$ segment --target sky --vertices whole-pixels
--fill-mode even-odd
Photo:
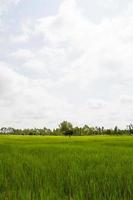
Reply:
[[[92,126],[103,126],[112,128],[117,124],[121,129],[133,122],[133,12],[133,2],[129,0],[39,0],[0,0],[0,126],[20,128],[41,128],[45,127],[56,128],[61,121],[66,120],[72,122],[74,126],[81,126],[85,124]]]

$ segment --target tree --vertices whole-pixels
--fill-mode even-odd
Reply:
[[[132,134],[133,134],[133,124],[129,124],[131,125],[128,125],[129,133]]]
[[[66,121],[62,121],[64,122],[60,123],[59,128],[62,133],[62,134],[68,136],[66,135],[70,136],[73,135],[73,127],[71,123]]]
[[[116,125],[114,129],[114,134],[117,135],[118,133],[118,127]]]

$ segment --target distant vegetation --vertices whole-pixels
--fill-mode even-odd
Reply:
[[[132,124],[128,125],[126,129],[119,129],[117,126],[113,128],[115,129],[107,129],[103,127],[93,127],[86,125],[85,125],[82,127],[73,127],[73,126],[70,122],[64,121],[61,123],[60,123],[58,128],[52,130],[45,127],[41,129],[36,128],[32,129],[15,129],[10,127],[6,128],[7,127],[2,127],[0,130],[0,134],[4,134],[19,135],[37,135],[50,136],[54,135],[55,136],[60,136],[64,135],[69,136],[80,136],[97,135],[133,135],[133,126]]]

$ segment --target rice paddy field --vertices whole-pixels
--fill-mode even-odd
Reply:
[[[133,200],[133,137],[127,136],[112,136],[68,137],[48,136],[50,137],[40,136],[0,136],[0,200]]]

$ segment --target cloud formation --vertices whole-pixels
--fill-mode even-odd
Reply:
[[[131,122],[133,113],[131,108],[133,100],[132,89],[133,83],[132,78],[133,70],[132,66],[133,62],[132,56],[133,48],[133,36],[132,32],[133,28],[133,20],[132,11],[133,5],[130,0],[127,1],[123,0],[121,4],[118,0],[114,2],[114,0],[105,2],[96,0],[92,2],[84,0],[63,0],[56,15],[46,16],[32,21],[32,17],[24,27],[24,22],[18,25],[18,30],[13,37],[13,33],[9,33],[8,45],[3,47],[8,49],[8,53],[1,53],[0,72],[0,92],[1,96],[0,105],[0,109],[3,114],[0,118],[1,125],[8,125],[18,127],[31,127],[35,126],[42,127],[46,125],[54,128],[61,120],[69,120],[75,124],[82,124],[86,123],[92,125],[101,125],[111,127],[117,124],[121,127],[125,126]],[[102,14],[101,9],[105,11],[110,11],[110,16],[106,13]],[[91,11],[89,7],[92,7],[94,12]],[[97,9],[97,15],[95,8]],[[95,16],[99,16],[99,19]]]
[[[7,10],[7,8],[13,4],[17,4],[22,0],[0,0],[0,14],[1,14]]]

